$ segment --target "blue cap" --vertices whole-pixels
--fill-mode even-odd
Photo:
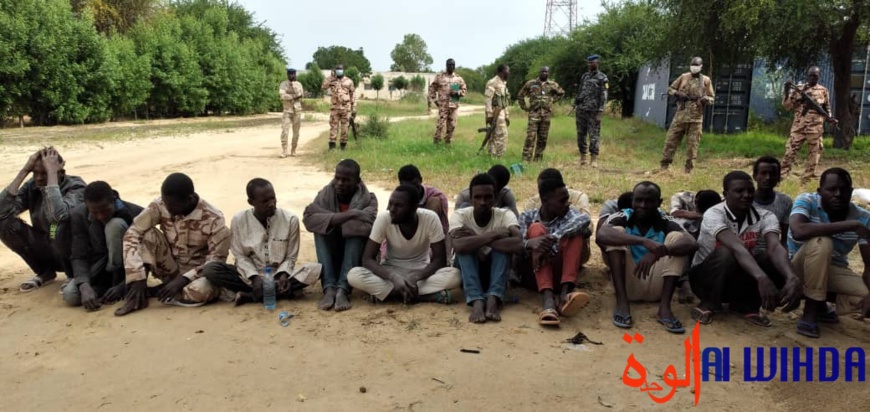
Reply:
[[[590,62],[599,60],[600,56],[596,54],[594,54],[587,57],[587,61]]]
[[[296,69],[291,67],[287,67],[286,69],[287,73],[296,73]]]

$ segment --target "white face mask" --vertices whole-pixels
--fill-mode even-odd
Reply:
[[[701,65],[693,65],[689,67],[692,74],[697,74],[701,71],[702,67]]]

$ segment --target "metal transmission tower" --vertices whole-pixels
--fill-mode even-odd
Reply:
[[[558,36],[568,36],[573,29],[577,27],[578,15],[577,0],[547,0],[546,9],[544,31],[544,35],[549,37]]]

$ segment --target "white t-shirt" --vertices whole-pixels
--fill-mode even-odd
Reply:
[[[430,263],[430,250],[431,244],[443,241],[445,237],[438,214],[420,207],[417,211],[418,223],[417,231],[411,239],[406,239],[402,234],[398,224],[392,224],[389,212],[380,212],[375,220],[369,239],[379,244],[387,241],[387,252],[384,265],[411,270],[422,269]]]
[[[764,247],[764,242],[759,242],[767,233],[776,233],[778,237],[780,233],[779,223],[773,213],[767,210],[751,207],[743,221],[739,225],[734,215],[728,208],[724,201],[710,208],[704,213],[698,240],[699,248],[694,258],[692,266],[696,266],[703,262],[714,250],[718,245],[717,235],[724,230],[730,230],[735,233],[746,248],[753,254],[763,251],[760,247]]]
[[[509,210],[500,208],[493,208],[493,214],[486,226],[482,227],[478,226],[474,218],[473,211],[473,207],[456,210],[450,215],[449,222],[449,232],[466,226],[478,235],[490,232],[507,229],[510,227],[519,227],[518,221],[515,215]]]

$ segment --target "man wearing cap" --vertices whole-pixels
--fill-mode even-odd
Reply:
[[[304,94],[303,87],[296,77],[296,69],[287,67],[287,80],[281,82],[279,86],[279,96],[282,102],[283,106],[282,128],[281,137],[282,152],[281,157],[285,158],[287,155],[288,135],[292,124],[293,135],[290,156],[295,156],[298,141],[301,122],[301,99]]]
[[[701,73],[703,60],[699,57],[691,59],[690,71],[679,76],[668,88],[668,94],[675,97],[677,101],[677,109],[669,129],[660,164],[662,170],[666,170],[673,161],[674,154],[685,134],[687,141],[687,150],[685,168],[685,173],[691,173],[700,143],[704,109],[709,104],[714,103],[714,91],[711,79]]]
[[[345,150],[348,138],[348,133],[349,119],[356,115],[356,102],[354,94],[355,88],[352,80],[344,75],[344,65],[337,65],[330,76],[323,81],[322,90],[329,90],[331,97],[329,150],[334,150],[336,146],[336,140],[340,132],[340,146],[341,150]]]
[[[433,140],[435,144],[440,144],[442,137],[442,132],[445,132],[444,137],[445,144],[450,144],[452,140],[458,117],[459,98],[466,96],[467,88],[464,79],[457,73],[455,73],[455,61],[449,58],[446,62],[446,71],[438,74],[429,86],[428,93],[429,100],[434,101],[438,109],[439,116]]]
[[[527,81],[519,92],[517,98],[520,108],[529,113],[528,120],[527,136],[523,147],[523,160],[527,162],[540,160],[546,147],[550,125],[550,119],[552,115],[552,103],[563,96],[565,92],[556,82],[548,80],[549,74],[549,67],[545,66],[540,69],[538,78]],[[526,105],[526,96],[530,101]]]
[[[599,154],[600,124],[607,99],[609,85],[607,76],[598,69],[599,55],[587,56],[588,70],[581,78],[574,103],[575,107],[575,121],[577,129],[577,138],[581,159],[581,165],[587,165],[587,143],[586,136],[589,134],[588,151],[591,156],[591,167],[597,167],[596,161]]]

